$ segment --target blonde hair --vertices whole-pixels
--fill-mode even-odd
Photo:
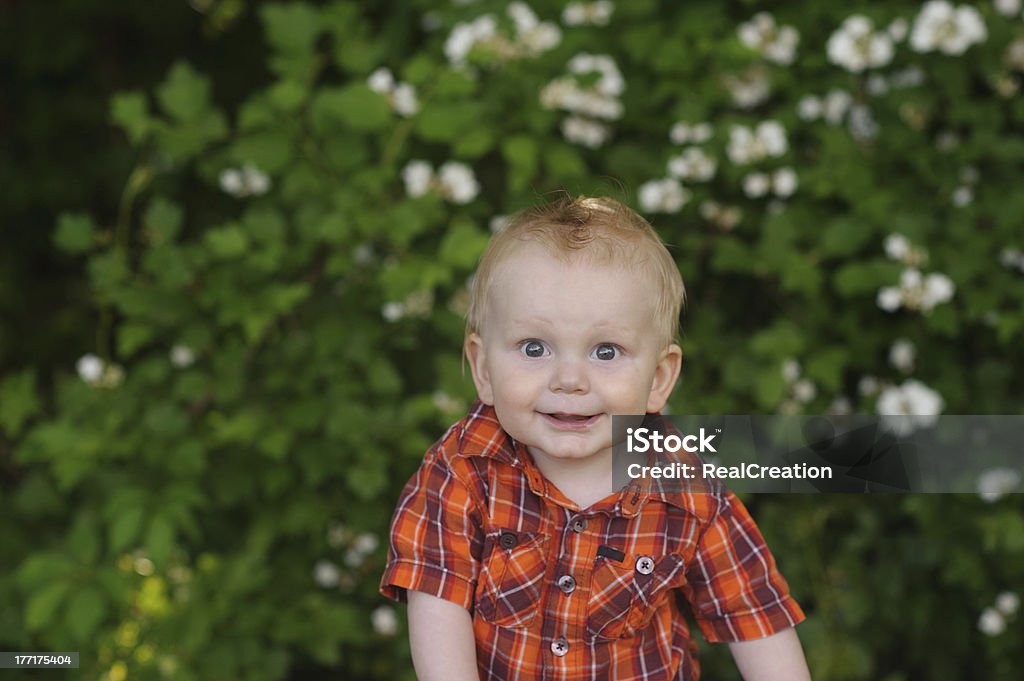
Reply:
[[[522,245],[528,243],[539,243],[553,256],[567,261],[581,257],[602,264],[622,265],[639,270],[652,277],[655,287],[655,319],[657,331],[666,344],[673,342],[677,334],[680,313],[685,297],[685,289],[676,264],[664,244],[648,222],[635,212],[615,199],[604,197],[573,197],[566,195],[553,201],[525,209],[509,217],[507,222],[491,239],[481,259],[471,284],[469,305],[466,316],[466,334],[478,333],[483,326],[486,301],[499,266]]]

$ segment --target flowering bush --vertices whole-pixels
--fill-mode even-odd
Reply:
[[[61,215],[52,238],[59,249],[83,257],[96,304],[97,341],[50,387],[29,367],[0,380],[0,429],[14,448],[18,483],[0,501],[9,525],[0,564],[0,649],[81,650],[84,679],[287,678],[412,679],[402,612],[375,595],[392,503],[424,451],[474,396],[459,367],[467,281],[493,227],[551,190],[617,195],[648,216],[672,248],[689,289],[682,329],[683,378],[670,406],[674,413],[913,413],[924,428],[940,413],[1021,413],[1024,380],[1019,349],[1024,331],[1024,193],[1017,190],[1023,145],[1024,22],[1019,1],[860,4],[796,2],[769,14],[747,4],[622,2],[406,2],[387,8],[338,1],[261,4],[268,82],[227,113],[216,106],[212,79],[180,61],[151,92],[124,92],[112,100],[111,116],[137,154],[116,225],[98,224],[86,213]],[[816,680],[907,679],[1018,678],[1024,661],[1019,595],[1024,586],[1024,518],[1018,470],[994,468],[979,479],[977,497],[750,497],[748,501],[810,619],[800,629]],[[721,648],[705,654],[708,677],[737,678]]]

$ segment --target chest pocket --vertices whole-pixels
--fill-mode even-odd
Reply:
[[[630,637],[644,629],[657,609],[664,603],[672,589],[685,584],[684,561],[678,553],[656,556],[637,554],[628,554],[620,561],[604,556],[598,556],[593,573],[588,608],[587,630],[592,637],[606,640]]]
[[[475,613],[488,622],[500,627],[519,628],[528,626],[538,612],[543,591],[545,568],[545,553],[548,537],[541,534],[503,530],[485,538],[485,549],[490,551],[478,579]]]

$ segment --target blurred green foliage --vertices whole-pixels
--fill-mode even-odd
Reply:
[[[718,163],[712,180],[687,184],[687,205],[649,216],[675,252],[689,292],[683,324],[684,376],[670,406],[676,413],[825,413],[843,397],[854,411],[874,412],[879,391],[913,377],[941,394],[947,413],[1021,413],[1024,278],[1000,253],[1024,247],[1024,196],[1017,187],[1023,155],[1021,72],[1007,56],[1024,25],[979,2],[988,38],[958,56],[916,51],[898,40],[891,63],[857,74],[828,61],[826,42],[851,11],[839,2],[778,6],[775,19],[801,33],[796,62],[784,66],[767,60],[736,37],[759,4],[619,2],[607,26],[565,26],[557,43],[524,57],[481,44],[467,53],[468,69],[452,67],[443,46],[458,24],[493,12],[500,37],[516,35],[504,2],[361,4],[338,0],[318,4],[199,2],[191,25],[131,15],[151,41],[170,28],[187,60],[151,57],[104,111],[121,135],[91,128],[95,159],[5,171],[9,212],[31,216],[43,197],[65,212],[51,222],[49,262],[81,264],[87,286],[64,269],[65,301],[48,294],[64,322],[31,329],[24,312],[4,318],[0,411],[0,649],[81,651],[83,679],[413,679],[404,630],[376,593],[392,504],[425,450],[474,397],[459,363],[467,282],[495,217],[535,203],[548,191],[614,195],[644,209],[634,191],[666,175],[666,163],[682,149],[668,137],[675,122],[711,122],[714,134],[700,147]],[[750,497],[746,499],[810,619],[799,630],[818,681],[1019,679],[1024,661],[1022,616],[1006,615],[1001,633],[983,632],[978,619],[999,593],[1024,591],[1024,502],[1015,494],[991,504],[973,495],[864,496]],[[540,94],[577,53],[608,54],[624,77],[623,111],[596,149],[565,138],[561,113],[541,105]],[[71,43],[4,43],[21,64],[18,92],[39,97],[104,49],[66,26]],[[884,311],[876,297],[912,266],[950,277],[956,292],[933,309]],[[468,201],[456,201],[442,182],[412,197],[402,176],[412,160],[468,163],[480,188]],[[781,156],[749,164],[731,161],[730,129],[771,119],[784,126],[789,143]],[[869,110],[878,130],[868,136],[842,113],[834,123],[797,113],[804,98],[838,90]],[[367,80],[382,65],[417,91],[418,111],[406,116]],[[800,182],[793,196],[752,196],[746,185],[752,172],[772,173],[794,167]],[[52,98],[63,106],[39,123],[41,136],[96,108],[87,92]],[[916,2],[858,4],[878,27],[918,14]],[[5,303],[14,310],[14,291],[40,282],[5,248]],[[740,105],[728,77],[753,73],[768,90],[754,105]],[[707,678],[738,678],[723,647],[703,655]],[[922,254],[912,265],[886,255],[885,238],[900,233]],[[921,83],[881,90],[870,74],[891,78],[911,66],[921,70]],[[891,346],[902,337],[917,347],[912,369],[889,363]],[[560,23],[562,3],[534,2],[541,19]],[[186,45],[201,25],[224,49]],[[797,362],[811,393],[783,375],[786,362]],[[55,77],[34,90],[33,68]]]

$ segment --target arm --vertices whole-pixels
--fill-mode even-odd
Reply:
[[[420,681],[479,681],[476,660],[475,642],[471,617],[468,611],[459,605],[426,593],[409,590],[408,595],[408,613],[410,644],[415,670]]]
[[[744,681],[810,681],[811,678],[797,634],[792,627],[775,634],[761,639],[728,643],[730,650]]]

